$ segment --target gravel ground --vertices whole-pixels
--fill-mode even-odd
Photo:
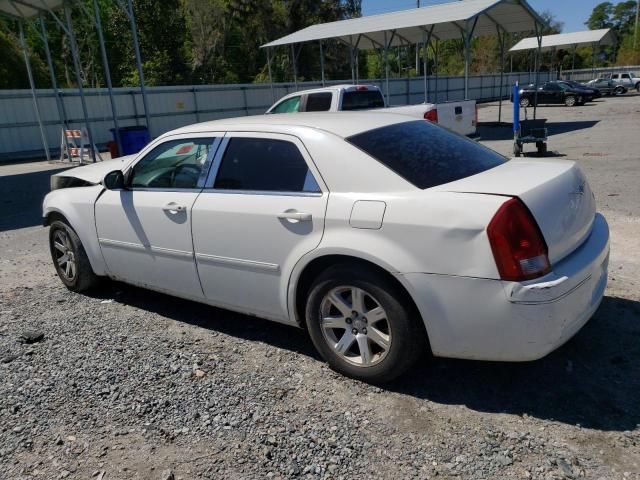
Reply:
[[[612,254],[610,282],[606,297],[592,321],[570,342],[543,360],[518,365],[425,358],[407,376],[381,389],[337,375],[323,365],[303,331],[111,282],[90,295],[70,294],[56,278],[46,250],[46,230],[38,226],[37,210],[50,170],[0,166],[0,202],[7,213],[0,224],[0,479],[96,478],[100,479],[285,478],[429,478],[640,479],[640,252],[639,141],[635,135],[640,115],[640,95],[597,102],[582,109],[539,109],[551,124],[568,123],[568,115],[599,119],[581,128],[558,129],[549,146],[556,154],[581,161],[612,229]],[[507,129],[482,127],[483,142],[499,150],[510,149]],[[497,109],[492,105],[481,108],[481,120],[492,120]]]

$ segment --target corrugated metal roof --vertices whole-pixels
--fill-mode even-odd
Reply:
[[[601,45],[613,45],[616,40],[615,33],[610,29],[602,29],[598,30],[590,30],[577,32],[556,34],[542,37],[542,50],[549,50],[555,48],[570,47],[584,45],[600,44]],[[522,40],[510,49],[509,52],[536,49],[538,45],[536,37],[531,37]]]
[[[384,14],[313,25],[266,44],[262,47],[271,47],[335,38],[356,44],[359,38],[358,48],[363,49],[377,48],[384,44],[384,32],[396,31],[396,35],[391,45],[422,42],[425,30],[429,30],[433,27],[433,39],[461,39],[461,30],[465,28],[465,22],[477,20],[474,36],[496,35],[496,22],[505,30],[511,33],[535,30],[535,22],[544,25],[544,21],[529,5],[526,0],[465,0]]]
[[[45,6],[52,10],[56,9],[62,6],[64,2],[63,0],[18,0],[14,1],[10,0],[0,0],[0,12],[15,18],[30,18],[38,15],[46,10]]]

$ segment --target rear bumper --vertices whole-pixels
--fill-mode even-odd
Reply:
[[[609,230],[606,220],[598,213],[590,236],[581,246],[560,262],[553,266],[553,272],[544,277],[526,283],[506,282],[496,280],[424,274],[407,274],[402,276],[410,288],[426,325],[433,353],[437,356],[494,361],[528,361],[543,357],[566,342],[584,326],[598,308],[606,289],[609,252]]]

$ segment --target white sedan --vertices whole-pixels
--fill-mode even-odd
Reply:
[[[305,328],[322,357],[338,372],[369,381],[386,381],[403,373],[425,350],[442,357],[503,361],[526,361],[543,357],[573,336],[597,310],[606,286],[609,251],[608,223],[596,210],[594,196],[576,162],[550,159],[507,159],[476,143],[427,122],[396,114],[367,112],[269,115],[200,123],[164,134],[135,156],[69,170],[52,177],[52,191],[44,200],[44,224],[50,226],[50,247],[54,265],[63,283],[74,292],[89,289],[103,276],[173,295]]]

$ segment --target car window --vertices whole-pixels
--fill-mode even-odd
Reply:
[[[301,96],[296,96],[283,101],[279,104],[274,107],[271,111],[271,113],[294,113],[299,111]]]
[[[506,158],[476,142],[425,121],[411,121],[370,130],[347,138],[348,142],[359,148],[420,189],[424,189],[462,179],[493,168],[506,162]]]
[[[329,111],[331,106],[332,96],[332,92],[322,92],[318,93],[314,93],[307,96],[305,111],[310,112],[316,112]]]
[[[343,93],[342,104],[342,110],[344,111],[368,109],[383,108],[385,105],[384,99],[380,90],[359,90],[357,91],[347,91]]]
[[[565,86],[562,84],[557,84],[547,83],[544,88],[545,90],[556,91],[561,89]]]
[[[623,78],[627,79],[631,77],[630,76],[629,74],[623,74],[622,77]]]
[[[198,188],[198,182],[203,170],[212,151],[214,138],[198,138],[196,139],[182,139],[165,142],[157,146],[142,159],[134,165],[131,174],[130,186],[134,188],[183,188],[187,189]]]
[[[293,143],[288,141],[275,139],[234,137],[230,139],[215,180],[214,189],[220,189],[254,191],[293,192],[310,192],[317,193],[321,191],[298,147]]]

